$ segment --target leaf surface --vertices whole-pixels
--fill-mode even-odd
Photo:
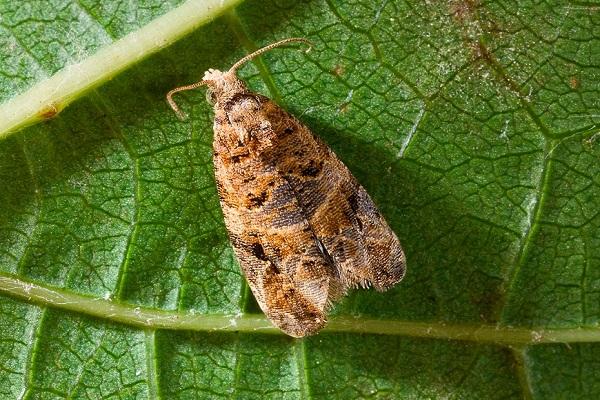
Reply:
[[[171,17],[193,2],[53,1],[0,2],[0,115],[12,117],[11,126],[32,125],[17,132],[0,131],[0,398],[283,398],[287,399],[376,398],[594,398],[600,394],[598,358],[600,354],[600,46],[600,13],[593,3],[488,1],[484,2],[248,1],[182,39],[175,40],[209,16],[178,30],[183,20]],[[255,48],[291,36],[304,36],[316,44],[311,52],[277,49],[239,72],[252,88],[269,96],[301,119],[331,146],[369,192],[403,243],[408,259],[407,277],[389,292],[355,291],[335,308],[328,330],[300,341],[279,334],[258,311],[227,241],[212,172],[212,113],[201,89],[176,98],[191,118],[179,122],[163,99],[169,89],[198,80],[207,68],[224,69]],[[158,52],[164,42],[141,48],[133,44],[155,39],[174,44]],[[142,28],[159,20],[158,29]]]

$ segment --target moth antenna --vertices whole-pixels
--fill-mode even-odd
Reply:
[[[306,44],[309,46],[306,52],[310,51],[313,47],[313,43],[308,40],[304,38],[287,38],[263,47],[257,50],[252,53],[247,55],[238,61],[230,68],[228,72],[234,72],[242,65],[248,61],[263,53],[272,49],[286,44],[292,42],[301,42]]]
[[[182,112],[175,102],[172,97],[175,93],[182,91],[191,90],[207,84],[208,83],[204,80],[188,85],[175,88],[168,92],[166,96],[167,101],[180,120],[184,120],[186,118],[186,114]]]

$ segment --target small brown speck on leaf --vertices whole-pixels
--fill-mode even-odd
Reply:
[[[338,76],[338,77],[343,75],[345,71],[344,67],[342,65],[338,64],[336,64],[333,68],[331,72],[334,74],[332,75]]]
[[[572,89],[576,89],[579,87],[580,83],[578,79],[574,76],[572,76],[569,81],[569,84]]]
[[[52,102],[52,103],[47,104],[43,107],[41,109],[38,113],[38,114],[42,119],[47,120],[54,118],[60,111],[58,107],[57,103]]]

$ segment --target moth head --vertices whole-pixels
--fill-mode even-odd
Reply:
[[[246,90],[244,83],[236,75],[234,71],[221,72],[220,70],[210,69],[205,72],[202,82],[204,82],[208,87],[206,95],[207,101],[212,105],[218,102],[222,102],[236,94]]]
[[[208,86],[207,96],[207,100],[212,104],[225,101],[229,98],[237,93],[245,91],[245,84],[236,75],[237,69],[250,60],[265,52],[282,45],[292,42],[302,42],[309,45],[308,52],[313,45],[309,41],[303,38],[288,38],[268,45],[244,57],[235,63],[228,71],[224,72],[213,69],[206,71],[202,80],[193,84],[176,88],[168,92],[166,97],[169,104],[180,119],[184,119],[185,115],[179,108],[172,98],[173,94],[182,91],[191,90],[204,85]]]

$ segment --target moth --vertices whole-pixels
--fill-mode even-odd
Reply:
[[[288,38],[266,46],[242,58],[225,72],[209,68],[201,81],[171,90],[167,95],[168,102],[180,118],[185,117],[171,97],[178,92],[207,85],[207,98],[214,106],[214,135],[213,150],[215,178],[226,227],[234,251],[258,304],[273,324],[290,336],[301,337],[316,333],[327,323],[327,310],[351,288],[359,287],[386,290],[400,281],[405,273],[405,256],[399,241],[382,216],[365,190],[330,148],[297,119],[265,96],[250,91],[235,73],[244,63],[269,50],[293,42],[311,43],[304,38]]]

